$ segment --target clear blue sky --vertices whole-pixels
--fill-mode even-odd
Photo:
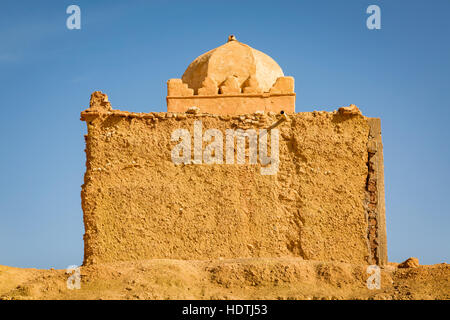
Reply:
[[[414,255],[426,264],[450,262],[449,168],[450,114],[450,0],[382,1],[377,0],[317,1],[31,1],[1,1],[0,10],[0,104],[2,119],[0,129],[1,152],[0,209],[0,264],[20,267],[61,268],[83,262],[83,227],[80,194],[85,166],[84,140],[85,124],[79,120],[80,112],[88,107],[90,94],[97,89],[107,93],[114,107],[137,112],[165,111],[166,79],[180,77],[190,62],[199,55],[226,42],[228,34],[235,34],[237,39],[272,56],[287,74],[296,78],[297,111],[332,110],[354,102],[366,116],[381,117],[385,156],[388,251],[390,261],[400,261]],[[381,7],[381,30],[367,30],[365,10],[372,3]],[[66,9],[71,3],[81,6],[81,30],[68,30]]]

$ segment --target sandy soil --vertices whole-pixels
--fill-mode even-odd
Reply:
[[[414,266],[405,268],[398,268],[398,264],[390,263],[381,270],[381,289],[369,290],[366,285],[367,277],[366,266],[333,262],[308,261],[297,258],[260,258],[258,259],[240,259],[203,261],[187,260],[166,260],[160,259],[132,262],[110,263],[81,267],[81,288],[77,290],[67,290],[66,281],[70,275],[64,270],[48,270],[24,269],[0,266],[0,300],[19,299],[309,299],[450,299],[450,264]]]

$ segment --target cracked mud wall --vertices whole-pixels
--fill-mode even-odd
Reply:
[[[231,165],[227,164],[205,164],[175,165],[171,160],[171,150],[178,142],[171,142],[171,132],[178,128],[188,129],[193,137],[194,120],[202,120],[203,132],[209,128],[215,128],[223,132],[227,129],[267,128],[277,120],[278,115],[254,114],[233,117],[201,114],[146,113],[141,114],[118,111],[104,111],[91,108],[81,114],[87,125],[86,146],[87,166],[82,193],[85,229],[85,264],[157,258],[184,259],[207,259],[294,256],[315,260],[367,263],[371,260],[368,238],[367,198],[369,119],[360,115],[346,115],[335,112],[316,112],[291,114],[290,120],[280,126],[280,166],[276,175],[261,175],[259,164]]]

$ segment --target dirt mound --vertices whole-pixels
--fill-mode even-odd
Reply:
[[[366,271],[367,266],[332,262],[309,261],[296,258],[254,258],[242,259],[201,261],[187,260],[167,260],[159,259],[134,262],[124,262],[103,264],[81,267],[81,288],[77,290],[68,290],[66,284],[69,275],[63,270],[49,270],[23,269],[0,266],[0,299],[183,299],[408,299],[450,299],[450,264],[444,264],[406,268],[397,268],[398,264],[392,263],[381,269],[381,289],[369,290],[365,282],[369,276]]]

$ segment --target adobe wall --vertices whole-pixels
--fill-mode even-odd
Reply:
[[[289,120],[279,126],[279,169],[276,175],[261,175],[260,164],[180,164],[172,163],[171,150],[178,143],[171,141],[171,133],[178,128],[188,129],[193,137],[194,120],[202,120],[203,131],[213,128],[223,131],[230,129],[265,129],[278,120],[279,115],[272,113],[235,116],[221,116],[210,114],[164,113],[130,113],[111,109],[108,101],[93,97],[90,108],[82,113],[82,118],[87,124],[86,147],[87,165],[82,194],[85,229],[85,245],[84,264],[156,258],[185,259],[201,259],[296,256],[317,260],[385,264],[386,258],[384,207],[384,188],[382,169],[382,148],[378,119],[371,119],[358,114],[339,112],[308,112],[292,114]]]

